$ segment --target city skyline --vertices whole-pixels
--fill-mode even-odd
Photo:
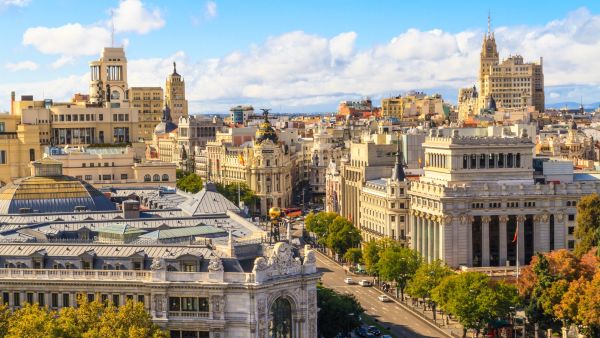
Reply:
[[[518,52],[528,61],[544,60],[547,105],[568,101],[590,103],[600,101],[596,79],[596,51],[600,50],[600,19],[600,5],[583,1],[537,9],[540,4],[517,4],[521,10],[513,14],[510,5],[467,3],[457,7],[441,2],[430,3],[425,8],[412,4],[379,3],[376,7],[366,2],[344,3],[339,2],[274,5],[263,2],[242,4],[226,1],[170,4],[162,1],[127,0],[85,4],[69,1],[45,2],[22,0],[2,0],[0,5],[6,52],[0,56],[0,111],[8,111],[10,91],[58,100],[67,100],[76,92],[88,93],[88,62],[96,58],[102,47],[111,45],[111,31],[114,23],[114,45],[124,45],[129,63],[129,81],[131,86],[162,86],[175,61],[185,79],[191,113],[222,113],[235,104],[267,105],[286,112],[334,111],[340,100],[371,96],[374,100],[412,90],[443,94],[444,100],[455,103],[458,89],[476,83],[481,39],[486,29],[486,15],[490,10],[501,59]],[[427,15],[406,15],[421,12]]]

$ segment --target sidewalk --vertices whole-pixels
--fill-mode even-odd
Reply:
[[[437,313],[437,322],[434,322],[433,317],[433,313],[430,309],[426,311],[423,307],[417,306],[412,306],[410,302],[403,302],[395,297],[395,289],[393,289],[387,293],[380,289],[378,285],[373,285],[380,293],[388,296],[397,304],[405,310],[413,314],[429,325],[434,328],[446,337],[462,337],[462,327],[456,320],[449,320],[449,325],[444,325],[446,316],[444,316],[444,320],[442,320],[442,316],[440,312]],[[341,264],[331,257],[323,252],[319,251],[322,255],[346,270],[346,274],[350,276],[359,276],[347,270],[345,266]]]

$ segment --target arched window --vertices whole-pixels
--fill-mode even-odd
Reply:
[[[154,174],[153,177],[153,181],[160,181],[160,175],[156,174]]]
[[[288,299],[282,298],[278,298],[272,305],[270,311],[269,333],[269,337],[276,338],[292,338],[292,314],[291,305]]]
[[[120,99],[120,95],[118,91],[115,90],[111,92],[111,100],[118,100]]]
[[[162,181],[169,181],[169,176],[167,174],[163,174],[162,177]]]
[[[144,181],[146,182],[150,182],[151,180],[151,176],[148,174],[147,173],[144,177]]]

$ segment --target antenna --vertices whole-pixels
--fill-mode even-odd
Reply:
[[[114,10],[111,9],[111,43],[111,47],[114,48],[114,34],[115,30],[114,23]]]
[[[491,33],[491,13],[489,9],[488,11],[488,35],[492,34]]]

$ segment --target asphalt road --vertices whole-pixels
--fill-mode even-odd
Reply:
[[[376,298],[382,293],[373,287],[362,287],[356,284],[350,285],[344,283],[345,273],[342,268],[321,254],[317,254],[317,262],[319,269],[323,274],[322,280],[324,285],[339,292],[354,294],[367,313],[372,317],[380,322],[382,326],[389,327],[393,335],[398,338],[411,337],[409,338],[432,337],[443,337],[438,331],[411,313],[404,309],[394,302],[383,303]],[[359,277],[353,277],[357,282]],[[370,277],[365,279],[373,280]]]

